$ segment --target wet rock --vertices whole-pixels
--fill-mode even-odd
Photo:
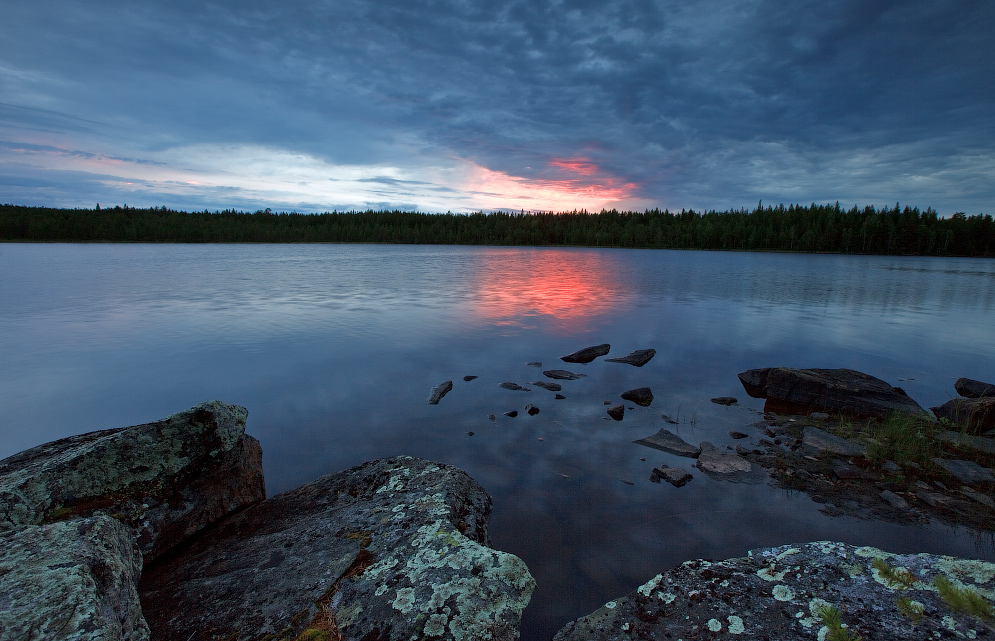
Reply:
[[[544,381],[534,381],[529,384],[551,391],[557,392],[563,389],[561,385],[557,383],[551,383]]]
[[[679,422],[673,419],[668,415],[666,415],[662,414],[661,417],[667,424],[677,425],[678,423]]]
[[[855,466],[838,461],[833,465],[833,472],[836,477],[843,480],[855,480],[863,478],[863,474],[861,470]]]
[[[141,596],[153,637],[165,639],[296,638],[305,630],[337,630],[343,639],[407,640],[412,638],[516,640],[521,615],[535,585],[524,563],[515,556],[491,549],[485,528],[492,502],[482,487],[458,468],[407,457],[379,460],[320,479],[301,488],[274,497],[232,517],[198,539],[181,556],[165,560],[142,577]]]
[[[752,397],[768,399],[769,409],[782,413],[805,414],[815,411],[846,414],[858,417],[871,417],[886,418],[896,411],[915,416],[924,415],[924,410],[902,390],[872,376],[851,369],[801,369],[777,368],[752,369],[738,375],[747,393]]]
[[[681,487],[687,484],[694,476],[682,468],[675,468],[663,465],[653,469],[653,476],[657,477],[657,482],[663,479],[675,487]]]
[[[516,383],[512,382],[503,382],[499,384],[499,387],[509,390],[516,391],[523,391],[527,392],[532,390],[530,388],[524,387]]]
[[[802,444],[822,451],[826,451],[847,456],[866,456],[866,447],[863,445],[844,438],[838,437],[818,428],[808,426],[803,429],[803,437]]]
[[[613,419],[617,421],[622,421],[624,414],[624,406],[620,404],[608,407],[607,412],[609,416]]]
[[[478,376],[474,375],[468,375],[463,377],[464,382],[469,382],[478,378]]]
[[[889,490],[885,490],[880,493],[881,498],[883,499],[895,508],[903,510],[908,509],[909,506],[906,500],[900,496]]]
[[[623,357],[608,359],[606,359],[606,362],[611,362],[629,364],[637,367],[641,367],[654,357],[656,353],[655,349],[642,349],[640,350],[636,350]]]
[[[553,370],[547,370],[543,372],[546,377],[559,380],[576,380],[587,376],[584,374],[573,373],[566,370],[555,369]]]
[[[433,388],[427,400],[427,404],[438,404],[441,399],[450,391],[453,389],[453,381],[446,381],[441,384]]]
[[[701,452],[700,448],[685,441],[665,428],[661,428],[657,433],[635,441],[634,443],[660,450],[673,454],[690,458],[697,458]]]
[[[696,467],[714,478],[735,482],[739,482],[755,484],[765,482],[767,478],[767,472],[758,465],[754,465],[734,452],[727,452],[720,450],[708,442],[701,442],[701,451],[696,463]]]
[[[610,601],[591,614],[565,625],[554,637],[555,641],[602,641],[628,639],[776,639],[780,641],[814,641],[824,627],[819,612],[823,605],[838,609],[847,634],[871,640],[981,637],[984,625],[968,615],[950,610],[931,585],[935,576],[942,575],[956,585],[964,585],[989,593],[995,585],[995,565],[988,562],[927,554],[897,555],[870,547],[858,547],[832,542],[818,542],[750,551],[749,556],[716,562],[700,560],[688,561],[653,578],[628,595]],[[882,577],[872,562],[879,557],[891,567],[907,569],[916,580],[912,588],[899,591]],[[900,595],[922,605],[925,616],[917,623],[902,613],[895,601]]]
[[[653,395],[651,390],[648,386],[635,389],[629,390],[621,394],[622,399],[631,401],[642,407],[649,407],[653,400]]]
[[[563,394],[555,394],[554,398],[557,400],[562,400],[566,398]]]
[[[636,484],[631,480],[623,478],[618,479],[623,483],[632,486]]]
[[[491,422],[496,424],[496,415],[492,414],[489,414],[487,417]]]
[[[504,415],[509,417],[514,418],[518,416],[518,411],[516,410],[512,410],[510,411],[504,412]]]
[[[972,461],[962,460],[954,460],[934,458],[933,461],[963,483],[970,485],[975,485],[987,483],[995,483],[995,477],[990,470]]]
[[[822,412],[812,412],[810,415],[811,418],[817,420],[827,420],[831,417],[828,413]]]
[[[935,434],[935,438],[939,440],[955,444],[982,452],[991,454],[995,454],[995,439],[971,435],[953,431],[941,431]]]
[[[244,433],[248,413],[245,408],[211,401],[153,423],[87,433],[40,445],[0,461],[0,531],[103,513],[110,514],[132,528],[146,564],[226,515],[265,498],[259,441]]]
[[[987,397],[985,398],[963,398],[953,399],[940,406],[931,408],[934,415],[939,419],[945,419],[964,430],[976,434],[986,432],[995,428],[995,397]]]
[[[954,384],[955,389],[961,396],[971,398],[995,397],[995,384],[978,381],[966,378],[960,378]]]
[[[532,404],[527,404],[525,407],[526,412],[530,415],[533,416],[539,413],[541,411],[537,407]]]
[[[149,640],[149,630],[143,617],[138,592],[138,582],[142,567],[142,557],[130,527],[104,514],[38,526],[32,525],[0,534],[0,639],[70,639],[84,641]]]
[[[525,365],[532,367],[541,368],[542,366],[542,362],[529,362]]]
[[[727,406],[730,406],[739,402],[735,397],[717,397],[711,399],[711,402],[714,403]]]
[[[977,502],[978,502],[991,508],[995,508],[995,500],[990,496],[974,490],[971,488],[965,486],[960,489],[961,493]]]
[[[601,356],[608,354],[610,350],[610,344],[603,344],[585,348],[559,358],[565,362],[574,363],[588,363]]]
[[[881,467],[882,471],[886,472],[890,474],[898,474],[902,473],[902,469],[899,465],[894,462],[889,460],[884,462]]]
[[[748,437],[748,435],[744,433],[737,431],[729,431],[728,433],[731,438],[736,439],[743,439]]]

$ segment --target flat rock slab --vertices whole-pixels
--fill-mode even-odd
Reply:
[[[650,481],[658,482],[663,479],[675,487],[681,487],[687,484],[694,476],[682,468],[675,468],[664,465],[653,469]]]
[[[662,427],[657,433],[635,441],[634,443],[663,451],[680,456],[691,458],[698,458],[702,449],[685,441],[675,434]]]
[[[750,396],[776,402],[774,410],[780,413],[808,414],[813,411],[820,411],[843,414],[858,417],[873,417],[886,418],[896,411],[915,416],[924,415],[925,411],[901,389],[872,376],[851,369],[800,369],[775,367],[749,370],[738,375],[746,391]]]
[[[510,390],[515,391],[531,391],[531,389],[520,385],[516,383],[512,382],[503,382],[499,384],[499,387]]]
[[[153,423],[87,433],[40,445],[0,461],[0,531],[107,512],[132,527],[146,563],[229,513],[265,498],[260,442],[244,433],[248,411],[243,407],[211,401]]]
[[[930,408],[937,419],[945,419],[958,426],[972,433],[983,433],[995,428],[995,397],[987,397],[983,398],[961,398],[953,399],[940,406]]]
[[[949,430],[947,431],[941,431],[935,434],[935,438],[947,442],[956,444],[983,452],[995,454],[995,439],[971,435]]]
[[[446,381],[439,385],[433,388],[427,400],[427,404],[438,404],[441,399],[450,391],[453,389],[453,382],[451,381]],[[477,377],[464,377],[464,380],[472,380]]]
[[[24,639],[107,641],[122,639],[137,641],[149,639],[149,630],[143,617],[138,592],[138,582],[142,567],[142,556],[129,527],[105,514],[0,533],[0,638],[5,640]]]
[[[823,605],[838,609],[847,631],[868,641],[911,639],[982,637],[984,626],[968,615],[951,611],[932,586],[933,578],[941,574],[955,585],[992,592],[995,563],[926,554],[897,555],[870,547],[858,547],[832,542],[817,542],[800,545],[754,550],[745,557],[716,562],[695,559],[658,575],[629,594],[609,602],[591,614],[566,625],[555,635],[555,641],[607,641],[641,639],[776,639],[780,641],[812,641],[825,636],[818,612]],[[916,580],[912,588],[898,591],[871,564],[878,557],[894,568],[906,568]],[[916,624],[900,611],[895,600],[903,596],[922,605],[926,615]]]
[[[821,451],[827,451],[846,456],[866,456],[866,448],[864,445],[836,436],[818,428],[808,426],[803,429],[803,436],[802,441],[803,445],[815,448]]]
[[[713,478],[728,481],[755,484],[766,482],[768,476],[767,472],[759,465],[755,465],[731,451],[724,451],[707,442],[701,442],[701,452],[696,463],[696,467]]]
[[[562,386],[557,383],[551,383],[544,381],[534,381],[529,384],[531,384],[549,391],[557,392],[562,390]]]
[[[565,362],[574,363],[588,363],[601,356],[608,354],[610,350],[610,344],[603,344],[585,348],[559,358]]]
[[[547,370],[543,372],[546,377],[559,380],[576,380],[587,376],[585,374],[575,373],[559,369],[552,370]]]
[[[970,485],[975,485],[989,483],[995,483],[995,477],[990,470],[972,461],[934,458],[933,461],[938,465],[942,467],[963,483]]]
[[[636,350],[625,356],[616,358],[606,359],[606,362],[620,363],[633,365],[637,367],[641,367],[651,360],[656,355],[656,350],[651,348],[652,349],[646,349]]]
[[[995,384],[975,380],[966,378],[960,378],[954,384],[955,389],[961,396],[970,398],[995,397]]]
[[[141,582],[142,603],[154,638],[201,640],[279,638],[294,639],[305,630],[337,630],[343,639],[405,640],[413,638],[516,640],[521,614],[536,585],[523,562],[515,556],[490,549],[485,528],[492,502],[482,487],[458,468],[404,456],[370,462],[274,497],[235,515],[195,541],[184,553],[147,570]]]
[[[620,395],[623,400],[628,400],[640,406],[645,407],[650,406],[653,400],[653,394],[650,387],[642,387],[626,391]]]

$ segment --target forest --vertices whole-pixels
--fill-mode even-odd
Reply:
[[[225,211],[181,212],[162,207],[145,208],[123,207],[84,209],[63,209],[0,204],[0,241],[50,242],[283,243],[364,243],[559,246],[807,252],[858,254],[969,256],[995,257],[995,224],[991,215],[957,213],[943,218],[934,210],[907,206],[842,208],[838,205],[759,205],[755,208],[724,211],[664,210],[543,213],[509,213],[435,214],[405,211],[374,211],[334,212],[318,214]]]

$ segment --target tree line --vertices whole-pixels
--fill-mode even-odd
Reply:
[[[144,208],[124,207],[85,209],[61,209],[0,204],[0,241],[75,242],[279,243],[302,242],[556,246],[816,252],[860,254],[995,256],[995,224],[991,215],[957,213],[945,218],[929,207],[923,212],[916,207],[852,208],[814,204],[769,206],[727,211],[648,210],[641,213],[614,210],[530,213],[431,214],[406,211],[359,211],[316,214],[226,211],[181,212],[163,207]]]

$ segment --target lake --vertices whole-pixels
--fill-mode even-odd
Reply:
[[[735,374],[764,366],[854,368],[902,387],[925,408],[953,398],[956,377],[995,381],[995,260],[638,250],[372,245],[243,245],[1,244],[0,257],[0,458],[47,441],[87,431],[150,422],[213,398],[249,408],[248,431],[262,442],[267,489],[270,495],[374,458],[406,454],[460,466],[481,483],[495,499],[490,529],[494,545],[525,560],[539,584],[523,620],[523,639],[549,639],[558,628],[686,559],[739,557],[752,548],[825,539],[877,546],[893,552],[932,552],[995,560],[992,535],[940,525],[908,526],[823,515],[808,496],[777,489],[716,481],[693,469],[691,461],[631,443],[664,427],[663,413],[679,423],[669,427],[689,441],[731,445],[728,430],[741,430],[756,439],[764,401],[747,397]],[[557,357],[600,342],[612,344],[609,358],[652,347],[657,356],[642,368],[596,360],[588,365],[566,365]],[[544,377],[530,362],[587,374],[584,379],[563,382],[563,401],[544,389],[518,393],[497,387],[506,380],[526,385]],[[653,405],[627,410],[623,421],[607,420],[604,402],[642,385],[653,388]],[[649,482],[651,469],[663,463],[692,470],[695,478],[683,488]],[[452,379],[455,388],[436,406],[425,403],[433,386]],[[740,404],[728,408],[709,402],[716,396],[736,396]],[[522,411],[528,402],[541,409],[535,417]]]

